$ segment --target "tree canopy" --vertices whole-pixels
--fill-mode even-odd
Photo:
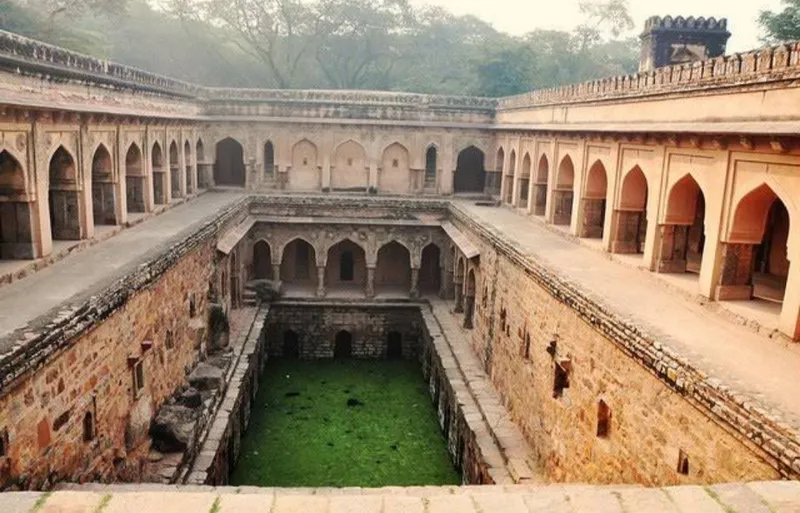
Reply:
[[[624,0],[599,0],[581,3],[582,18],[573,31],[535,30],[521,37],[505,34],[473,16],[456,16],[438,7],[414,7],[406,0],[160,0],[157,6],[147,0],[0,0],[0,28],[147,70],[211,86],[404,90],[410,92],[504,96],[550,86],[635,71],[637,63],[638,40],[619,36],[633,25]]]
[[[783,10],[779,12],[765,11],[761,11],[759,18],[759,22],[765,32],[765,41],[769,43],[788,42],[786,41],[800,40],[800,0],[782,0]]]

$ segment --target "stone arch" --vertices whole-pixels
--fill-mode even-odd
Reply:
[[[342,190],[365,191],[369,183],[369,173],[367,156],[364,147],[353,139],[349,139],[338,145],[334,153],[334,161],[331,171],[331,188],[337,190]]]
[[[263,239],[259,239],[252,247],[252,259],[253,277],[256,279],[274,279],[273,273],[271,248],[268,242]]]
[[[26,199],[26,179],[25,172],[20,162],[10,151],[2,150],[0,154],[0,258],[4,259],[27,258],[34,258],[33,237],[31,218],[31,203],[22,200]]]
[[[406,147],[398,142],[394,142],[386,147],[383,152],[381,161],[381,165],[378,177],[378,186],[380,191],[383,192],[406,194],[411,191],[411,177],[409,153]]]
[[[419,274],[419,289],[422,294],[437,294],[441,287],[441,251],[438,245],[431,242],[422,249],[421,256]]]
[[[437,179],[438,157],[438,150],[435,144],[432,143],[426,148],[425,159],[424,188],[435,188]]]
[[[169,163],[171,186],[171,194],[172,198],[178,198],[182,196],[181,189],[180,159],[178,145],[174,139],[170,142],[169,151]]]
[[[230,137],[223,139],[216,144],[216,159],[214,165],[214,180],[217,185],[224,185],[245,187],[245,175],[244,152],[242,145],[236,140]]]
[[[97,147],[92,158],[91,177],[92,175],[92,208],[94,223],[97,225],[113,225],[117,224],[113,164],[111,153],[105,145],[101,143]]]
[[[516,151],[512,148],[509,155],[509,164],[504,173],[503,183],[504,191],[504,201],[509,204],[513,204],[513,190],[514,178],[516,170]]]
[[[156,204],[166,204],[166,181],[162,149],[160,144],[157,140],[153,145],[151,153],[151,161],[154,202]]]
[[[606,169],[601,160],[597,159],[590,167],[588,171],[587,176],[583,199],[583,219],[581,237],[603,239],[607,202],[607,198],[608,182]]]
[[[495,170],[500,173],[503,173],[504,169],[505,152],[502,146],[498,150],[496,156],[495,166]]]
[[[268,139],[264,144],[263,149],[263,169],[265,178],[270,180],[274,178],[276,169],[276,164],[275,147],[271,140]]]
[[[309,241],[302,237],[297,236],[293,238],[284,245],[281,252],[280,277],[281,281],[288,285],[312,286],[317,287],[317,254],[316,249]]]
[[[544,216],[546,212],[546,203],[549,175],[549,162],[547,156],[543,153],[539,160],[534,181],[534,204],[533,211],[534,215]]]
[[[572,211],[574,195],[574,184],[575,174],[574,165],[572,159],[569,155],[565,155],[561,161],[557,172],[553,192],[554,209],[553,218],[553,223],[557,225],[570,225],[572,218]]]
[[[351,286],[362,288],[367,284],[367,269],[366,252],[363,247],[349,238],[345,238],[330,247],[327,252],[325,276],[325,283],[330,287],[342,286],[347,287]]]
[[[194,193],[192,181],[193,174],[192,155],[191,156],[192,148],[189,140],[184,140],[184,153],[185,175],[186,191],[187,195]]]
[[[701,268],[703,251],[705,243],[705,197],[701,188],[691,173],[685,175],[676,182],[669,191],[664,223],[660,227],[659,247],[657,253],[658,262],[657,267],[658,272],[675,272],[680,273],[688,271],[699,273]]]
[[[523,156],[521,172],[518,177],[517,181],[518,185],[518,190],[517,199],[521,208],[527,208],[529,199],[529,191],[532,167],[532,161],[529,152],[526,151]]]
[[[407,296],[411,289],[411,254],[407,247],[394,239],[380,247],[377,253],[375,276],[375,286],[376,292],[382,292],[401,293]]]
[[[788,247],[791,222],[791,214],[782,198],[766,183],[762,183],[741,198],[736,206],[726,249],[725,262],[726,272],[722,273],[723,285],[734,285],[741,290],[737,295],[726,294],[726,299],[755,297],[782,303],[786,290],[786,281],[788,277],[790,264]],[[729,276],[737,277],[735,283],[724,283]],[[733,247],[737,247],[738,251],[733,251]]]
[[[455,193],[484,193],[485,183],[484,152],[474,145],[466,148],[458,154],[456,170],[454,174],[454,180],[453,189]]]
[[[291,168],[288,174],[288,189],[293,190],[301,190],[308,191],[321,189],[321,173],[318,164],[318,152],[317,147],[314,143],[304,137],[293,145],[291,154],[292,162]]]
[[[647,225],[648,184],[646,176],[640,167],[636,165],[625,174],[620,191],[619,203],[615,213],[616,217],[614,241],[612,243],[612,252],[619,253],[643,253],[646,241]]]
[[[59,146],[52,155],[49,164],[49,193],[48,200],[50,211],[50,220],[53,240],[80,240],[83,234],[82,217],[80,195],[80,185],[78,179],[78,173],[74,158],[63,146]]]

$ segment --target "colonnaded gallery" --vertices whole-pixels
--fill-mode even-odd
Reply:
[[[339,512],[800,512],[800,76],[800,42],[726,56],[727,22],[713,18],[653,17],[646,22],[640,72],[498,99],[365,91],[225,89],[190,84],[0,32],[0,486],[0,511]],[[361,466],[359,446],[413,418],[397,414],[373,434],[340,443],[370,415],[403,404],[390,377],[397,365],[413,365],[411,391],[423,393],[412,405],[434,427],[409,480],[386,468],[388,459],[421,439],[398,432],[385,457],[372,454],[363,475],[382,481],[307,481],[302,478],[329,464],[326,449],[347,443],[351,467]],[[354,372],[366,364],[379,382],[375,399],[354,383],[320,406],[305,388],[278,388],[308,372]],[[444,454],[446,478],[428,480],[426,454]],[[313,409],[333,404],[349,427],[341,430],[333,413],[315,420]],[[323,424],[335,432],[328,440],[307,433]],[[321,393],[334,384],[315,378]]]

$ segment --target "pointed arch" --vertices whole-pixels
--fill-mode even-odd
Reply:
[[[0,259],[33,258],[37,256],[33,244],[33,234],[31,218],[31,203],[27,201],[25,172],[20,162],[10,151],[2,150],[0,154]]]
[[[473,145],[466,148],[458,154],[456,170],[454,174],[454,178],[453,189],[455,193],[484,193],[485,184],[484,153],[480,149]]]
[[[608,183],[606,170],[601,160],[597,159],[590,167],[587,176],[583,200],[583,224],[580,236],[586,238],[603,238],[606,212]]]
[[[381,192],[408,194],[411,190],[411,177],[409,153],[406,147],[398,142],[394,142],[385,148],[382,155],[381,165],[378,180],[378,187]]]
[[[91,177],[92,175],[92,210],[95,225],[113,225],[117,224],[116,210],[116,197],[114,188],[113,165],[111,154],[107,147],[101,142],[95,150],[92,160]]]
[[[317,287],[317,281],[316,263],[317,257],[315,247],[303,237],[297,236],[287,242],[282,248],[281,253],[280,280],[289,285],[303,285]]]
[[[264,239],[260,239],[253,244],[252,253],[252,261],[253,277],[256,279],[274,279],[273,273],[271,245]]]
[[[702,264],[702,255],[705,243],[705,198],[700,186],[691,174],[687,173],[676,182],[669,191],[664,224],[660,227],[661,233],[658,241],[660,245],[657,251],[658,264],[656,269],[660,272],[669,272],[680,273],[688,271],[699,272]]]
[[[438,156],[438,151],[435,144],[431,144],[426,148],[425,159],[425,164],[424,187],[427,188],[435,188],[437,180]]]
[[[181,183],[180,160],[179,151],[177,142],[173,139],[170,144],[169,149],[169,162],[171,186],[171,194],[172,198],[177,198],[182,197]]]
[[[549,162],[547,156],[543,153],[540,157],[536,171],[536,175],[534,179],[534,206],[533,211],[534,215],[544,216],[546,212],[546,203],[548,186],[549,170]]]
[[[194,193],[193,180],[193,176],[196,174],[193,172],[192,153],[192,147],[188,139],[184,141],[184,156],[185,176],[185,180],[186,194],[188,195]]]
[[[334,164],[331,170],[331,188],[337,190],[342,190],[365,191],[369,183],[369,174],[368,163],[364,147],[353,139],[348,139],[337,146],[334,155]]]
[[[49,192],[48,201],[50,209],[50,218],[52,234],[52,238],[56,240],[80,240],[84,232],[81,220],[80,184],[78,180],[78,174],[74,158],[63,146],[59,146],[52,155],[49,165]]]
[[[264,174],[265,178],[270,179],[274,178],[276,170],[275,161],[276,163],[275,149],[272,141],[268,139],[264,144],[263,149],[263,156]]]
[[[292,148],[291,153],[292,164],[288,174],[288,189],[299,191],[321,190],[321,171],[318,165],[318,153],[317,146],[308,139],[304,138],[295,143]]]
[[[411,257],[409,249],[404,245],[394,239],[380,247],[377,253],[377,257],[375,273],[375,283],[376,291],[381,292],[386,292],[401,293],[406,296],[410,293],[411,285]]]
[[[127,212],[131,213],[141,213],[145,212],[145,201],[146,173],[142,153],[137,143],[133,141],[130,145],[126,153],[125,160],[125,175]]]
[[[367,284],[366,253],[363,247],[349,238],[345,238],[328,248],[327,255],[325,277],[325,284],[332,288],[352,286],[362,288]]]
[[[505,163],[504,161],[505,157],[505,152],[502,146],[498,150],[496,154],[495,167],[496,172],[503,172]]]
[[[151,153],[151,162],[153,177],[152,175],[154,203],[157,204],[166,204],[166,170],[164,169],[163,152],[160,144],[157,140],[153,145]]]
[[[242,145],[235,138],[228,137],[219,141],[216,145],[216,157],[213,174],[215,183],[220,185],[245,187],[245,176],[244,153]]]
[[[647,228],[647,222],[648,183],[646,176],[640,167],[636,165],[625,174],[621,186],[618,206],[615,210],[616,221],[614,238],[611,250],[616,253],[643,253],[646,242]]]
[[[435,294],[439,293],[441,286],[441,249],[435,243],[431,242],[424,247],[421,253],[419,276],[419,289],[422,294]]]
[[[26,190],[26,179],[24,170],[20,162],[11,152],[4,149],[0,153],[0,195],[5,196],[15,196],[25,194]]]
[[[552,196],[554,204],[553,219],[553,224],[560,225],[570,225],[572,220],[572,214],[574,195],[574,167],[572,159],[569,155],[565,155],[561,161],[557,173]]]

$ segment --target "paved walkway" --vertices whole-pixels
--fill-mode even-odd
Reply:
[[[735,390],[757,400],[763,406],[776,409],[796,429],[800,429],[800,345],[760,336],[689,300],[649,275],[648,271],[635,269],[611,260],[600,253],[569,240],[538,225],[534,220],[505,208],[482,207],[466,202],[457,202],[458,207],[469,213],[472,218],[489,227],[525,254],[531,256],[551,270],[593,296],[619,314],[645,329],[658,339],[689,359],[693,366]]]
[[[726,513],[740,512],[761,513],[788,513],[800,511],[800,481],[781,481],[744,484],[724,484],[705,487],[687,486],[648,489],[632,486],[588,486],[584,485],[427,487],[396,488],[284,489],[245,487],[221,487],[142,485],[97,485],[69,486],[71,490],[45,494],[37,492],[3,493],[0,509],[1,513],[146,513],[153,512],[186,513],[520,513]]]
[[[0,296],[0,338],[22,327],[74,297],[91,295],[137,265],[149,255],[162,249],[191,232],[207,218],[213,215],[226,205],[242,197],[242,193],[226,192],[209,192],[188,203],[176,207],[158,216],[137,225],[103,242],[71,255],[36,273],[3,287]]]

